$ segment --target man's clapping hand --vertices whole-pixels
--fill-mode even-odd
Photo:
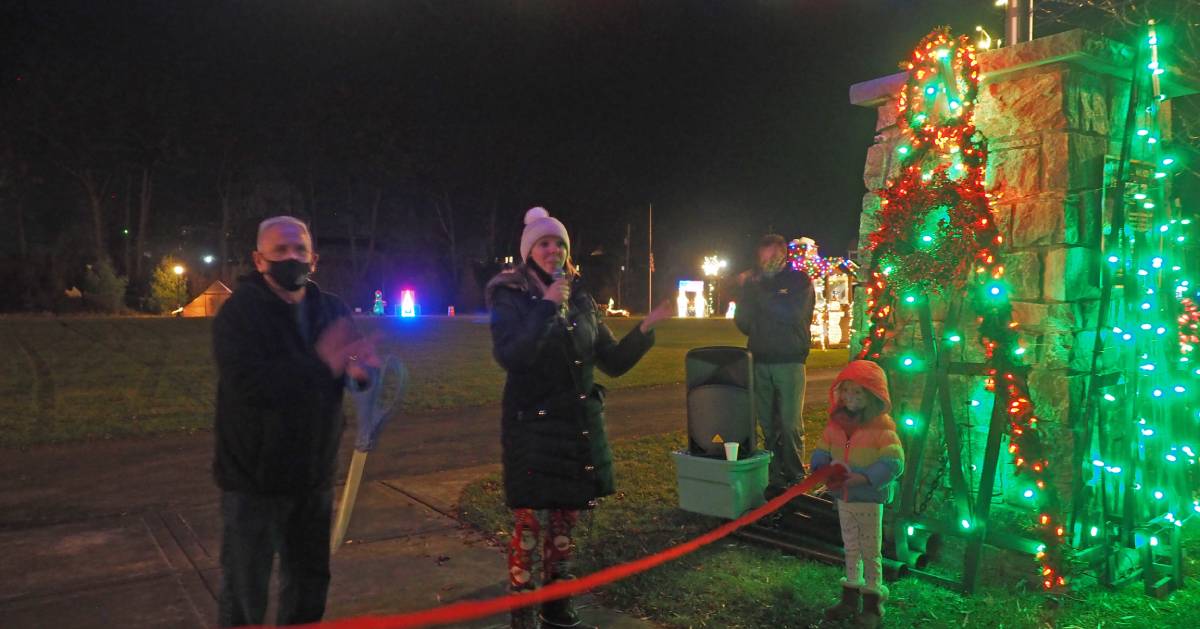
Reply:
[[[318,356],[328,367],[335,377],[341,377],[349,369],[352,377],[361,381],[367,378],[364,366],[381,366],[381,361],[376,351],[377,336],[362,337],[357,332],[348,316],[337,320],[322,332],[315,345],[315,350]]]

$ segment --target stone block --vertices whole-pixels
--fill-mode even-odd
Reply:
[[[1029,301],[1038,300],[1041,296],[1041,282],[1042,264],[1037,253],[1030,251],[1025,251],[1005,254],[1001,256],[1006,269],[1005,276],[1012,289],[1011,300]]]
[[[863,178],[865,187],[870,190],[878,190],[884,187],[890,170],[894,149],[891,144],[877,144],[868,147]]]
[[[1076,331],[1076,313],[1072,303],[1052,304],[1016,301],[1012,303],[1014,320],[1019,324],[1019,329],[1022,333],[1037,334],[1072,332]]]
[[[1033,197],[1017,202],[1013,207],[1013,225],[1011,243],[1013,247],[1024,247],[1068,243],[1068,226],[1069,218],[1065,211],[1065,198],[1061,195],[1051,194]]]
[[[1103,221],[1103,212],[1102,191],[1098,189],[1089,189],[1068,194],[1065,199],[1064,216],[1066,217],[1064,242],[1068,244],[1075,244],[1092,247],[1098,246],[1101,235],[1101,228]]]
[[[1064,422],[1068,420],[1072,402],[1069,392],[1069,377],[1065,368],[1061,369],[1043,369],[1032,370],[1029,375],[1028,382],[1030,393],[1040,420],[1044,422]]]
[[[1065,303],[1063,304],[1047,304],[1047,317],[1042,327],[1047,331],[1056,332],[1076,331],[1079,327],[1080,315],[1074,303]]]
[[[1061,247],[1048,250],[1044,257],[1042,299],[1049,302],[1064,302],[1099,298],[1099,270],[1098,253],[1091,249],[1080,247]]]
[[[1045,331],[1046,323],[1049,319],[1049,311],[1050,305],[1038,303],[1021,301],[1013,301],[1012,306],[1013,319],[1019,324],[1021,331],[1033,334],[1039,334]]]
[[[877,114],[876,131],[880,131],[896,126],[898,119],[898,114],[896,101],[890,99],[887,103],[877,108]]]
[[[1053,63],[1061,59],[1083,59],[1098,67],[1126,68],[1131,58],[1128,46],[1089,31],[1075,29],[1051,35],[1038,37],[1032,41],[986,51],[980,54],[980,66],[985,75],[984,80],[1004,80],[996,77],[1006,78],[1005,70],[1034,65],[1058,65],[1063,62]]]
[[[859,237],[859,247],[860,251],[866,251],[869,244],[868,235],[878,229],[880,222],[878,214],[880,209],[880,198],[875,192],[870,192],[863,195],[862,208],[862,212],[860,216]]]
[[[993,203],[991,210],[999,235],[1003,237],[1004,241],[1008,247],[1012,247],[1012,242],[1014,219],[1014,204],[1006,203]]]
[[[1053,192],[1022,200],[1013,205],[1013,221],[1011,242],[1014,247],[1067,244],[1072,245],[1094,246],[1099,241],[1102,207],[1100,190],[1084,190],[1072,193]]]
[[[1063,74],[1058,66],[1051,66],[1049,70],[1042,68],[981,87],[978,99],[975,121],[977,127],[986,137],[998,139],[1027,133],[1031,130],[1060,129],[1068,125],[1063,110]]]
[[[1067,192],[1101,188],[1103,181],[1104,157],[1108,147],[1108,139],[1104,137],[1074,132],[1062,132],[1052,131],[1044,134],[1041,153],[1043,178],[1042,189],[1051,192]]]
[[[1130,94],[1129,82],[1127,81],[1117,81],[1113,83],[1112,90],[1109,96],[1110,100],[1110,108],[1108,114],[1108,124],[1113,133],[1119,137],[1125,126],[1125,122]]]
[[[1043,335],[1039,338],[1040,345],[1038,354],[1041,359],[1040,367],[1046,369],[1053,369],[1057,370],[1069,368],[1075,352],[1076,338],[1074,334],[1069,332],[1056,332]]]
[[[1004,200],[1012,200],[1036,194],[1041,190],[1041,150],[1035,146],[1027,146],[993,150],[989,155],[985,178],[985,187],[994,194],[1000,194]]]
[[[961,361],[971,363],[980,363],[985,362],[985,356],[980,337],[977,331],[976,325],[973,321],[966,324],[967,331],[963,335],[964,339],[961,343]]]
[[[1044,362],[1046,358],[1046,345],[1045,334],[1033,334],[1029,330],[1023,329],[1019,337],[1019,346],[1025,349],[1025,352],[1019,356],[1018,363],[1035,368],[1039,368]]]
[[[1111,80],[1086,69],[1072,68],[1063,73],[1063,95],[1062,106],[1067,128],[1107,136],[1112,128],[1110,118]]]

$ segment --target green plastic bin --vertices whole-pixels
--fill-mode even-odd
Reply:
[[[773,454],[768,451],[759,451],[750,457],[736,461],[696,456],[683,452],[672,452],[676,464],[680,507],[686,511],[729,519],[734,519],[765,502],[763,492],[768,482],[768,466]]]

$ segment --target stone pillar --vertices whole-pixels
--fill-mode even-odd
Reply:
[[[1029,381],[1039,415],[1053,440],[1052,460],[1061,462],[1053,477],[1062,492],[1068,491],[1073,477],[1071,423],[1082,411],[1082,383],[1090,365],[1091,335],[1097,323],[1100,276],[1100,233],[1106,220],[1103,201],[1105,162],[1119,154],[1128,99],[1133,52],[1130,48],[1086,31],[1075,30],[979,54],[983,77],[976,113],[976,126],[989,141],[988,190],[1000,195],[993,208],[1006,245],[1002,250],[1012,290],[1014,313],[1029,349],[1025,360],[1034,366]],[[907,77],[902,73],[851,86],[851,103],[878,109],[876,142],[867,151],[864,181],[867,190],[878,190],[898,171],[896,97]],[[859,247],[866,249],[868,235],[877,227],[878,198],[871,191],[864,196]],[[979,358],[973,320],[961,322],[967,360]],[[915,330],[915,319],[901,334],[900,345],[912,344],[909,330]],[[1166,85],[1166,94],[1178,95],[1194,92],[1177,85]],[[920,390],[902,392],[902,399],[909,405]],[[855,314],[855,322],[866,321],[861,304]],[[861,293],[855,303],[866,304]]]

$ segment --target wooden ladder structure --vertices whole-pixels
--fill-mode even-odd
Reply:
[[[1002,442],[1009,428],[1003,395],[996,395],[991,409],[983,463],[977,492],[973,493],[964,469],[970,462],[964,460],[962,449],[963,439],[955,414],[950,387],[950,376],[990,377],[988,365],[951,360],[951,346],[956,342],[935,336],[930,308],[927,300],[922,300],[916,307],[925,356],[932,361],[933,368],[926,373],[920,405],[920,419],[899,418],[900,432],[906,455],[906,468],[902,476],[899,502],[893,510],[892,528],[897,559],[909,565],[909,572],[919,577],[965,593],[973,592],[977,584],[981,557],[984,545],[1031,554],[1037,553],[1040,544],[1038,540],[990,528],[991,502],[1000,461]],[[935,406],[941,417],[944,439],[948,451],[951,498],[955,515],[954,519],[929,517],[917,513],[918,486],[924,474],[923,459],[928,444]],[[917,567],[917,561],[929,533],[937,533],[945,537],[966,540],[961,579],[954,579]],[[947,322],[955,322],[962,307],[961,299],[956,297],[950,304]],[[1013,371],[1016,377],[1025,378],[1029,368],[1023,367]],[[894,367],[895,357],[885,361],[888,367]]]

